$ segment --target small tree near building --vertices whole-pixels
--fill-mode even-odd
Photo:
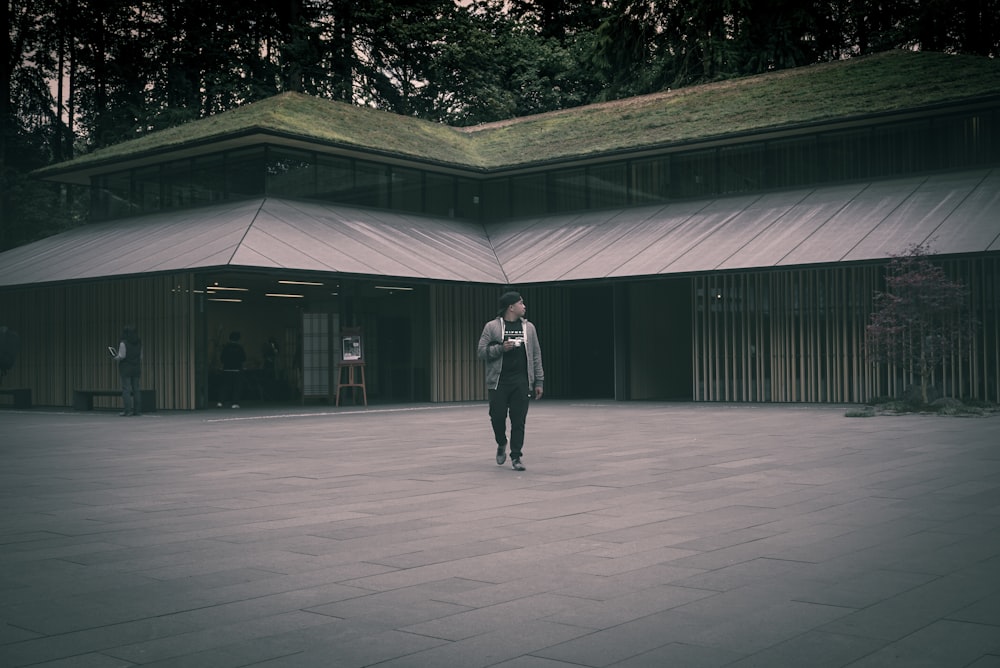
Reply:
[[[931,263],[927,245],[917,245],[890,260],[886,275],[886,290],[875,294],[873,311],[866,331],[869,354],[875,362],[885,362],[919,377],[922,403],[929,404],[928,391],[936,369],[946,360],[954,356],[961,357],[969,351],[976,324],[970,313],[967,288],[963,283],[950,279],[941,267]]]

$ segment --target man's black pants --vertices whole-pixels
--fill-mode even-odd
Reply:
[[[222,377],[222,386],[220,389],[220,402],[226,404],[238,404],[241,398],[243,386],[242,370],[224,370]]]
[[[507,443],[506,425],[508,414],[510,419],[510,455],[512,460],[521,458],[524,439],[526,418],[529,406],[529,388],[527,382],[512,384],[501,384],[495,389],[489,390],[489,414],[497,445],[499,447]]]

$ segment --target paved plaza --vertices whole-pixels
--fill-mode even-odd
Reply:
[[[480,668],[953,667],[1000,667],[1000,417],[964,418],[914,415],[848,418],[842,406],[574,402],[543,399],[530,407],[523,473],[496,465],[485,403],[160,412],[130,419],[111,411],[0,410],[0,665],[89,668],[154,667]]]

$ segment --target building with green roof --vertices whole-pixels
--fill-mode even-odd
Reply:
[[[116,370],[100,353],[127,323],[137,324],[147,345],[143,376],[161,408],[192,409],[216,405],[219,348],[236,329],[248,348],[247,398],[256,401],[357,399],[358,387],[337,388],[358,360],[346,359],[341,333],[361,333],[366,402],[478,401],[487,393],[474,346],[502,288],[520,289],[541,336],[546,368],[546,395],[559,398],[853,403],[901,393],[915,377],[871,362],[865,348],[865,327],[888,260],[916,246],[929,247],[949,273],[967,283],[980,325],[972,351],[940,367],[934,381],[945,394],[1000,401],[1000,277],[1000,64],[991,59],[928,53],[892,52],[460,129],[292,93],[113,146],[39,171],[38,178],[91,186],[91,224],[0,254],[0,312],[24,343],[4,386],[30,388],[39,405],[72,405],[78,390],[116,388]],[[272,339],[281,350],[274,364],[260,351]]]

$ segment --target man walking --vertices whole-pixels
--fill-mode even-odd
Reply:
[[[526,307],[520,294],[511,290],[499,298],[497,318],[486,323],[477,346],[477,355],[486,364],[486,380],[489,396],[489,415],[497,446],[496,457],[497,466],[506,462],[507,435],[506,431],[508,415],[510,420],[510,453],[512,468],[518,471],[526,470],[521,461],[526,419],[530,398],[540,399],[543,394],[544,375],[539,343],[534,325],[524,318]]]

